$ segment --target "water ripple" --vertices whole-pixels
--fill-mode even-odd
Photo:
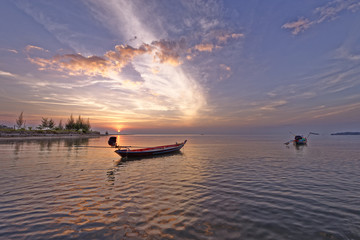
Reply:
[[[1,144],[0,175],[0,239],[7,239],[266,239],[360,239],[360,180],[360,166],[358,145],[352,141],[334,144],[329,140],[314,143],[314,145],[299,149],[288,148],[260,139],[248,139],[232,136],[187,136],[188,142],[182,154],[126,162],[120,161],[112,149],[90,148],[76,148],[71,141],[42,141]],[[158,144],[180,140],[171,136],[121,136],[121,141],[136,145],[144,145],[148,142]],[[107,138],[100,138],[81,143],[91,146],[105,146]]]

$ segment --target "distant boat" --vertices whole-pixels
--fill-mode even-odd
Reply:
[[[141,157],[159,155],[177,152],[178,151],[186,144],[187,140],[183,141],[185,142],[169,145],[165,145],[161,146],[151,147],[136,149],[132,149],[131,150],[132,146],[115,146],[119,149],[118,150],[114,151],[122,157]]]
[[[318,133],[310,132],[307,137],[304,137],[300,135],[296,135],[292,134],[294,135],[294,139],[289,141],[285,143],[283,143],[287,145],[292,142],[293,142],[294,145],[306,145],[307,143],[307,138],[311,135],[319,135]]]
[[[333,133],[330,135],[360,135],[360,132],[340,132],[338,133]]]
[[[307,143],[307,138],[299,135],[295,136],[293,141],[295,145],[306,145]]]

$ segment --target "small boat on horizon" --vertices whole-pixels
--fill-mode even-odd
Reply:
[[[320,135],[317,133],[310,132],[307,137],[303,137],[302,135],[296,135],[292,134],[294,135],[294,139],[289,141],[283,144],[287,145],[292,142],[293,142],[294,145],[307,145],[307,138],[311,135]]]
[[[158,146],[154,147],[138,148],[138,150],[136,146],[114,146],[118,148],[115,152],[121,156],[122,157],[139,157],[152,156],[166,154],[173,153],[181,150],[182,147],[186,144],[187,140],[184,141],[184,142],[167,145]]]
[[[299,135],[295,136],[293,141],[295,145],[306,145],[307,143],[307,138]]]

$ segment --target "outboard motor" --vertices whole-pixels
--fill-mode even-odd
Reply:
[[[296,136],[295,137],[296,142],[297,141],[303,139],[303,137],[298,135]]]
[[[116,145],[117,138],[115,137],[110,137],[108,141],[108,144],[113,147],[116,147],[117,143]]]

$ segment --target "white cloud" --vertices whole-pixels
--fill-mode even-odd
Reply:
[[[3,71],[0,70],[0,76],[15,77],[16,77],[16,75],[9,72]]]
[[[150,27],[150,21],[144,23],[138,16],[146,17],[146,7],[143,7],[143,3],[139,7],[135,5],[135,1],[127,1],[121,0],[117,1],[113,0],[105,1],[100,1],[93,0],[87,3],[89,8],[97,19],[108,29],[116,35],[121,38],[128,39],[132,39],[134,43],[141,44],[144,42],[146,43],[150,43],[159,39],[159,34],[161,36],[162,32],[153,32],[149,31]]]

